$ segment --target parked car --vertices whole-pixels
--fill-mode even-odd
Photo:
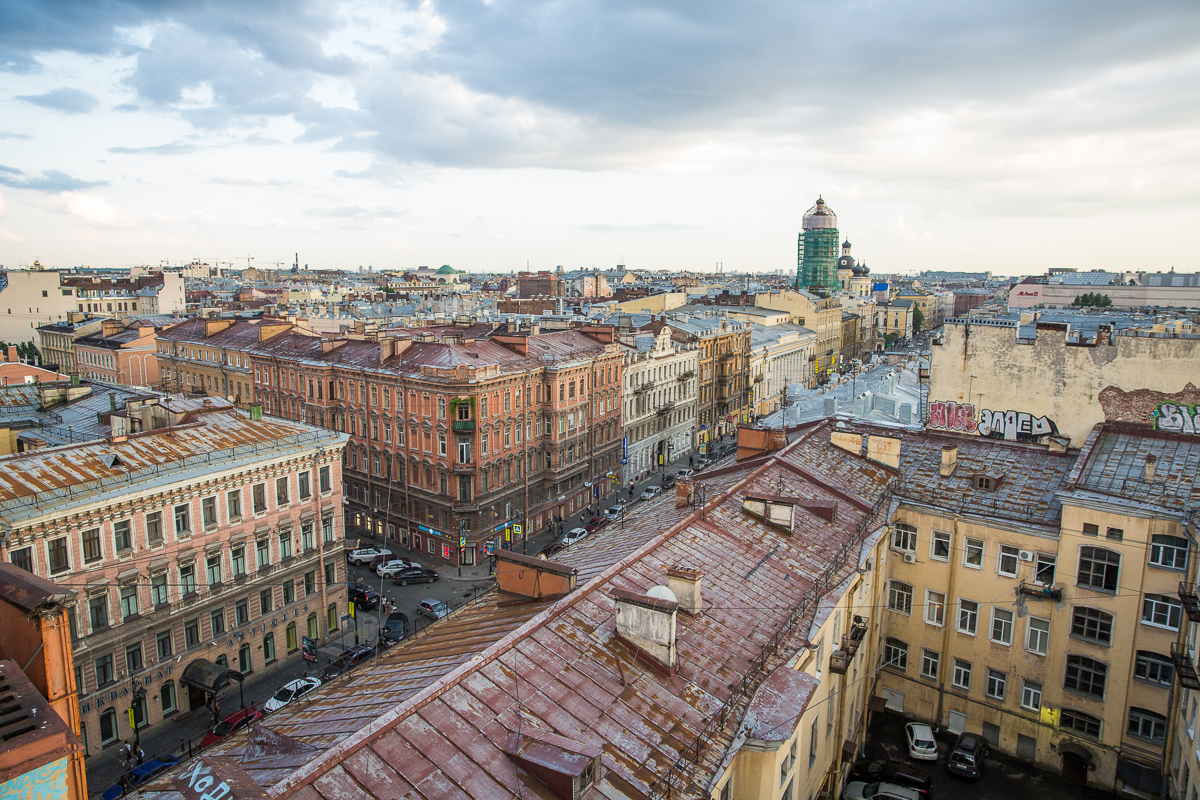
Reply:
[[[604,516],[600,515],[592,517],[586,524],[585,527],[589,534],[594,533],[606,526],[609,522]]]
[[[645,488],[641,495],[641,500],[651,500],[661,494],[663,490],[662,486],[652,485]]]
[[[354,602],[357,609],[369,610],[375,608],[379,603],[381,598],[377,590],[368,586],[348,585],[348,599]]]
[[[412,568],[420,568],[421,566],[418,562],[405,558],[393,558],[379,564],[375,569],[376,574],[380,577],[386,579],[390,579],[400,570]]]
[[[981,775],[984,761],[989,753],[990,749],[988,743],[978,734],[964,732],[959,734],[947,760],[947,770],[954,774],[973,779],[978,779]]]
[[[669,489],[674,487],[676,482],[676,477],[673,475],[665,475],[661,481],[661,485],[663,489]]]
[[[614,505],[605,510],[604,515],[609,522],[615,521],[620,518],[621,515],[625,513],[625,507],[622,505]]]
[[[406,614],[399,612],[393,612],[387,617],[380,635],[380,644],[386,646],[399,642],[407,636],[410,630],[409,620]]]
[[[157,758],[152,759],[132,769],[122,780],[124,787],[119,783],[115,784],[104,791],[102,795],[102,800],[116,800],[127,792],[132,792],[142,784],[147,782],[155,775],[178,764],[179,759],[170,754],[165,754]]]
[[[917,760],[929,760],[936,761],[938,757],[938,747],[932,730],[929,725],[923,723],[911,722],[906,724],[905,729],[907,746],[910,757]]]
[[[586,528],[578,527],[570,530],[563,536],[560,542],[564,547],[569,546],[587,537],[589,532]]]
[[[210,731],[206,733],[201,742],[201,748],[205,748],[217,743],[224,738],[243,729],[252,724],[263,716],[262,712],[256,707],[252,705],[242,708],[226,717],[214,726]]]
[[[263,706],[263,712],[268,713],[276,711],[284,707],[293,701],[304,696],[321,685],[322,681],[315,677],[303,677],[289,682],[279,689]]]
[[[695,475],[695,469],[689,468],[684,468],[676,472],[673,479],[685,478],[689,478]]]
[[[872,783],[881,781],[917,789],[921,794],[923,800],[928,800],[932,790],[932,779],[927,771],[917,766],[893,759],[885,758],[865,759],[856,762],[852,768],[848,781],[858,781]]]
[[[405,586],[411,583],[432,583],[437,581],[440,576],[438,572],[431,568],[424,568],[417,566],[415,567],[410,567],[396,571],[392,577],[394,585]]]
[[[378,556],[383,555],[392,556],[391,551],[382,548],[372,547],[367,547],[349,551],[347,555],[348,562],[357,566],[361,566],[369,563]]]
[[[711,466],[714,462],[707,457],[703,457],[695,462],[695,472],[701,471]],[[714,453],[713,457],[714,461],[717,457]]]
[[[435,620],[445,617],[450,613],[450,610],[445,604],[438,600],[432,598],[428,598],[418,603],[418,613]]]
[[[341,674],[351,667],[368,659],[374,654],[374,648],[368,645],[359,645],[345,650],[323,669],[319,676],[324,680],[329,680]]]
[[[920,800],[920,794],[918,790],[908,787],[885,782],[879,782],[869,783],[858,781],[847,783],[842,794],[843,800]]]
[[[548,546],[538,553],[538,558],[548,559],[553,557],[565,549],[564,545],[558,542],[556,542]]]

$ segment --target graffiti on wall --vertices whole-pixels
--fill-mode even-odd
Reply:
[[[1030,413],[1011,410],[994,410],[984,409],[977,412],[974,405],[940,401],[931,403],[929,409],[929,427],[979,434],[986,437],[1011,441],[1037,441],[1046,436],[1056,435],[1058,431],[1056,424],[1046,416],[1036,416]]]
[[[17,776],[0,785],[0,797],[9,798],[13,800],[61,800],[68,796],[66,776],[68,765],[66,758],[62,758]]]
[[[1156,430],[1192,435],[1200,434],[1200,405],[1188,405],[1173,403],[1159,403],[1150,413],[1149,417]]]

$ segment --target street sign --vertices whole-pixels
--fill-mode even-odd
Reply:
[[[622,463],[627,463],[626,460],[628,456],[628,436],[623,437],[622,444]]]
[[[512,542],[512,531],[511,527],[506,527],[504,532],[505,536],[505,542]]]
[[[131,729],[136,727],[135,722],[135,713],[133,708],[128,708],[127,713],[129,724]]]
[[[460,535],[459,540],[459,548],[465,548],[467,541],[467,537],[464,535]]]
[[[342,615],[339,619],[343,622],[347,622],[351,620],[351,616],[348,614],[346,615]]]
[[[622,456],[621,460],[621,464],[623,465],[627,465],[628,463],[628,458]]]
[[[348,616],[351,618],[355,618],[356,614],[355,602],[351,600],[348,604],[348,608],[349,612]]]
[[[316,639],[305,636],[302,639],[302,647],[303,657],[305,661],[312,662],[316,662],[316,653],[317,643]]]
[[[593,497],[598,497],[599,495],[599,486],[597,485],[592,487],[593,491],[592,490]]]
[[[512,532],[515,537],[520,538],[522,534],[523,529],[522,525],[518,524],[514,524],[512,527]]]

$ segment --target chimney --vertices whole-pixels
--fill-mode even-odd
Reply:
[[[17,363],[19,361],[19,357],[17,353],[17,347],[11,345],[7,347],[7,352],[6,361],[13,363]]]
[[[703,608],[702,595],[702,573],[698,570],[689,569],[679,566],[667,568],[668,587],[678,600],[680,610],[692,616],[699,614]]]
[[[499,590],[534,600],[559,598],[576,589],[577,572],[574,568],[552,561],[520,554],[509,550],[501,550],[496,553],[496,576]]]
[[[560,800],[575,800],[585,795],[600,776],[601,766],[601,749],[526,725],[520,733],[510,733],[506,738],[503,750],[512,761],[540,781]]]
[[[957,459],[958,445],[945,445],[941,451],[941,464],[940,473],[942,477],[948,477],[953,474],[957,465]]]
[[[655,669],[664,671],[671,675],[675,673],[677,656],[676,645],[676,626],[679,604],[671,590],[666,587],[655,586],[645,595],[620,589],[610,591],[616,602],[616,636],[633,650],[636,659]]]
[[[1144,480],[1147,482],[1154,482],[1157,458],[1155,454],[1148,454],[1145,459],[1144,474]]]
[[[691,479],[678,478],[675,483],[676,501],[675,508],[681,508],[687,505],[691,502],[693,487],[693,483]]]

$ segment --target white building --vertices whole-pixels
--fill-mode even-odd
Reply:
[[[10,343],[38,341],[38,326],[62,321],[66,319],[68,312],[75,310],[75,300],[72,288],[60,286],[60,273],[56,270],[43,270],[36,261],[34,268],[27,270],[10,270],[0,274],[0,340]]]
[[[785,390],[791,383],[805,381],[813,370],[812,361],[817,343],[817,332],[798,325],[783,323],[770,326],[752,325],[748,366],[750,386],[750,412],[756,416],[764,416],[780,409]]]
[[[626,358],[624,377],[624,425],[625,447],[622,457],[627,460],[622,475],[624,484],[656,469],[660,470],[674,459],[692,451],[697,421],[697,412],[699,351],[693,346],[673,342],[670,328],[665,327],[656,335],[648,332],[622,338]]]

